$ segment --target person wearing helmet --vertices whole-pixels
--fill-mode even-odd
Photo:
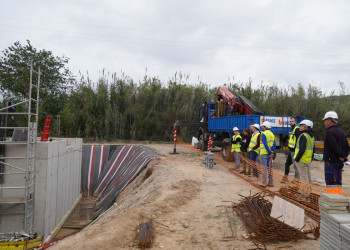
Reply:
[[[293,163],[293,167],[295,172],[294,176],[296,179],[300,179],[300,176],[297,168],[296,167],[294,160],[295,149],[295,145],[300,135],[301,134],[300,129],[298,124],[296,124],[296,119],[295,117],[291,117],[289,122],[292,129],[292,131],[290,134],[288,144],[289,151],[285,164],[285,173],[282,179],[281,183],[285,183],[288,182],[288,176],[290,171],[290,167]]]
[[[314,137],[312,129],[313,125],[312,121],[308,120],[304,120],[300,122],[300,128],[301,134],[298,139],[296,143],[294,158],[295,163],[300,175],[300,179],[306,182],[310,183],[311,181],[310,164],[313,158],[315,150]],[[304,184],[306,192],[305,195],[308,196],[311,190],[311,186],[308,184]]]
[[[270,123],[267,121],[263,121],[265,122],[261,125],[263,132],[261,133],[260,142],[260,149],[259,147],[260,158],[261,164],[265,167],[262,174],[262,186],[266,187],[267,186],[273,187],[273,179],[271,162],[271,158],[273,158],[273,152],[276,148],[276,144],[274,134],[270,131],[271,127]]]
[[[327,192],[330,193],[342,194],[342,172],[344,164],[347,160],[349,152],[349,146],[346,135],[342,129],[337,126],[338,117],[337,113],[333,111],[328,111],[325,115],[323,119],[326,130],[326,136],[324,140],[324,152],[323,156],[324,164],[325,177]]]
[[[232,138],[232,147],[231,152],[235,153],[234,154],[235,161],[236,165],[234,168],[234,170],[238,171],[240,167],[240,159],[241,145],[240,143],[242,139],[241,135],[239,133],[239,129],[236,127],[234,127],[233,130],[234,134]]]
[[[258,124],[252,124],[250,127],[253,133],[248,147],[249,159],[251,163],[252,169],[253,175],[254,176],[258,178],[259,177],[259,173],[257,169],[257,157],[259,152],[260,142],[260,125]]]

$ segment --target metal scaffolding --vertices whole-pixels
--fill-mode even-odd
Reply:
[[[24,203],[24,211],[22,212],[15,211],[16,214],[24,214],[24,226],[23,230],[28,233],[33,233],[34,229],[34,208],[35,186],[35,156],[37,137],[37,131],[39,104],[40,72],[40,65],[37,72],[33,68],[33,62],[31,62],[30,69],[29,95],[27,100],[14,104],[8,105],[7,101],[2,102],[4,107],[0,109],[0,166],[0,205],[7,206],[17,206]],[[17,156],[6,156],[6,145],[17,145],[24,144],[26,145],[26,151],[25,155]],[[27,127],[13,126],[8,126],[8,116],[14,117],[18,117],[22,116],[27,118]],[[8,130],[12,130],[14,135],[15,130],[27,131],[27,138],[24,140],[14,140],[7,137]],[[17,183],[6,183],[5,178],[12,175],[23,175],[23,179]],[[8,163],[7,160],[11,160],[16,159],[25,161],[25,167]],[[0,212],[0,217],[11,215],[13,209],[3,209]],[[15,112],[15,108],[19,106],[24,107],[24,111]],[[33,73],[37,74],[37,83],[33,85]],[[9,190],[15,190],[15,196],[11,196]],[[11,108],[14,112],[8,112]],[[4,194],[5,189],[7,191],[5,195]],[[33,98],[33,94],[37,96]],[[21,196],[17,196],[20,192]],[[10,210],[5,212],[4,210]]]

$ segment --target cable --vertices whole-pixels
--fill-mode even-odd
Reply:
[[[336,54],[322,54],[310,52],[301,52],[297,50],[292,50],[280,48],[271,48],[259,46],[232,45],[213,44],[202,44],[204,45],[215,46],[217,47],[211,47],[197,46],[189,44],[184,44],[180,45],[176,44],[165,44],[168,43],[176,43],[176,41],[170,40],[151,39],[126,37],[127,38],[119,37],[119,39],[135,39],[133,40],[119,40],[101,39],[93,38],[71,37],[67,37],[70,39],[88,40],[93,41],[98,41],[118,43],[122,43],[124,42],[137,44],[157,46],[177,47],[190,48],[199,49],[216,50],[220,49],[221,50],[229,50],[231,51],[239,49],[237,48],[250,49],[254,49],[273,50],[283,52],[287,52],[296,53],[302,55],[308,55],[334,57],[339,56]],[[26,31],[20,31],[8,30],[0,29],[0,31],[6,32],[17,33],[29,33]],[[165,42],[167,43],[145,43],[145,41]],[[38,33],[36,34],[43,35],[47,34]],[[219,48],[218,46],[224,46]],[[201,43],[198,44],[203,45],[201,44]],[[344,55],[344,53],[341,54]],[[67,33],[69,32],[64,32]]]
[[[93,28],[98,28],[117,29],[130,30],[146,32],[162,33],[173,34],[177,34],[184,35],[184,31],[172,31],[164,30],[144,29],[129,27],[111,26],[95,25],[79,24],[75,23],[72,25],[76,26],[86,27]],[[320,40],[310,41],[298,39],[276,38],[266,38],[260,37],[259,40],[281,41],[296,42],[300,42],[307,43],[312,42],[314,43],[325,42]],[[203,36],[203,37],[228,38],[235,39],[239,38],[240,39],[245,39],[240,35],[231,36],[212,34],[206,34],[201,36]],[[29,21],[34,22],[40,23],[41,26],[42,24],[42,20],[30,19],[19,18],[7,17],[0,17],[0,19],[15,20],[21,20],[27,22]],[[57,22],[47,21],[46,19],[45,23],[49,23],[61,25],[65,27],[66,27],[73,24],[71,23]],[[330,42],[326,41],[327,44],[349,44],[349,41],[337,42]],[[187,34],[191,34],[193,33],[189,33]]]

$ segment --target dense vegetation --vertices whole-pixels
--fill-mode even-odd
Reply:
[[[200,105],[209,99],[214,100],[216,88],[210,88],[208,84],[200,83],[188,84],[179,79],[174,78],[165,85],[156,78],[145,77],[142,81],[136,84],[129,78],[113,78],[111,82],[102,76],[96,87],[83,81],[79,85],[71,94],[60,114],[62,118],[62,132],[67,136],[92,137],[96,139],[133,139],[170,140],[172,136],[172,128],[175,120],[198,120]],[[252,88],[252,82],[245,83],[225,84],[228,89],[236,95],[241,94],[250,100],[267,115],[296,115],[305,116],[314,122],[314,130],[318,139],[322,139],[325,133],[325,129],[322,120],[326,111],[335,110],[340,116],[339,125],[350,135],[350,98],[343,96],[342,101],[338,102],[339,98],[333,95],[326,97],[322,90],[313,85],[305,86],[300,85],[286,89],[274,85],[266,85],[262,83],[258,88]],[[181,134],[191,133],[185,129]]]
[[[91,82],[88,77],[81,76],[80,80],[72,81],[72,76],[66,65],[69,59],[54,57],[51,52],[35,50],[28,41],[28,46],[22,46],[18,43],[3,52],[0,62],[0,87],[2,91],[2,96],[15,101],[21,100],[25,92],[21,91],[27,78],[23,76],[25,67],[31,58],[40,58],[38,65],[47,70],[54,70],[55,76],[51,78],[49,74],[43,78],[40,112],[40,127],[44,125],[44,118],[47,113],[54,115],[52,126],[53,135],[58,135],[57,114],[61,117],[60,135],[70,137],[81,137],[94,140],[133,139],[150,140],[172,140],[173,123],[177,120],[198,120],[200,105],[209,99],[214,100],[216,89],[203,82],[194,83],[188,82],[188,77],[177,73],[167,83],[161,82],[158,78],[146,76],[139,82],[134,82],[132,78],[124,76],[118,77],[114,74],[110,77],[102,73],[98,82]],[[325,133],[325,129],[322,120],[324,113],[330,110],[336,111],[340,117],[339,125],[350,136],[350,97],[345,95],[344,83],[339,83],[339,97],[332,93],[326,95],[318,86],[300,84],[286,89],[275,84],[262,84],[255,88],[250,80],[246,83],[230,83],[224,84],[234,95],[243,95],[267,115],[298,115],[305,116],[314,122],[314,131],[318,140],[322,139]],[[180,131],[183,136],[188,137],[195,132],[185,128]],[[16,64],[14,58],[22,58],[20,64]],[[7,76],[8,70],[7,65],[14,71]],[[15,80],[20,79],[19,86],[14,86]],[[20,75],[13,79],[17,71]],[[21,70],[14,70],[18,66]],[[74,88],[70,87],[74,81]]]

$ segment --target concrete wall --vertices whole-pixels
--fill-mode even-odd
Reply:
[[[50,142],[38,142],[36,150],[36,176],[35,199],[34,229],[40,235],[48,236],[49,234],[61,220],[65,213],[69,210],[80,194],[81,180],[82,139],[76,138],[67,138],[63,139],[57,139]],[[19,231],[24,228],[24,215],[18,214],[12,215],[1,216],[0,221],[0,232]],[[26,145],[7,145],[6,150],[6,156],[21,155],[25,155],[26,149]],[[5,182],[3,186],[15,185],[20,186],[24,184],[24,175],[5,176]],[[7,190],[2,196],[24,196],[23,190]],[[23,169],[25,165],[25,160],[7,160],[7,162],[16,161],[16,165],[22,165]],[[23,205],[12,206],[11,211],[15,208],[23,211]]]

